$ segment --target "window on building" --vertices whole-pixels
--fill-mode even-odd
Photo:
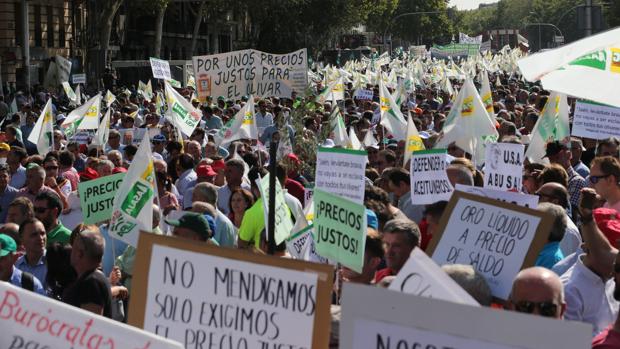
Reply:
[[[38,5],[34,5],[34,46],[38,47],[42,47],[42,33],[41,12],[41,5],[36,4]]]
[[[47,47],[55,47],[55,41],[54,43],[55,33],[55,26],[54,15],[53,11],[54,11],[53,7],[49,4],[46,9],[47,19],[47,24],[46,28],[47,36]]]
[[[56,9],[58,10],[58,17],[59,21],[58,34],[59,45],[57,45],[61,48],[65,48],[66,47],[65,18],[65,10],[64,5],[62,6],[64,7]]]

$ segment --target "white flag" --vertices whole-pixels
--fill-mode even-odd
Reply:
[[[76,95],[74,90],[71,87],[68,82],[64,81],[63,83],[62,81],[62,86],[67,97],[68,97],[69,101],[76,105],[77,102],[77,95]]]
[[[404,155],[404,165],[411,158],[412,152],[417,151],[424,150],[425,148],[421,138],[410,114],[408,116],[407,132],[407,136]]]
[[[75,102],[70,102],[70,106],[80,106],[82,103],[82,97],[80,85],[78,84],[75,90],[75,93],[76,97]]]
[[[112,237],[123,241],[136,248],[140,230],[152,232],[153,199],[157,197],[157,189],[155,181],[155,175],[149,137],[144,137],[126,174],[114,198],[112,215],[109,228],[109,232]]]
[[[67,138],[70,139],[78,130],[85,129],[97,129],[99,125],[99,120],[101,96],[98,94],[81,106],[73,110],[66,118],[61,126]]]
[[[108,89],[105,96],[105,98],[106,104],[108,108],[116,101],[116,98],[114,94],[112,94]]]
[[[52,109],[51,99],[48,100],[30,134],[28,138],[29,142],[36,144],[38,153],[44,156],[53,148],[53,132],[54,128],[53,124],[54,120]]]
[[[104,117],[100,123],[94,138],[93,137],[92,144],[95,145],[99,145],[104,146],[107,142],[109,137],[110,123],[110,114],[111,110],[109,107],[104,116]]]
[[[486,70],[481,71],[482,76],[481,87],[480,95],[486,110],[489,116],[493,117],[494,115],[493,100],[492,95],[488,73]]]
[[[258,130],[255,118],[254,99],[250,94],[249,98],[244,107],[239,110],[234,117],[229,120],[214,136],[215,143],[219,146],[222,146],[239,139],[258,139]]]
[[[350,140],[347,133],[346,127],[342,118],[340,114],[340,110],[338,106],[334,104],[332,111],[330,115],[330,126],[332,131],[330,135],[336,146],[340,146],[347,149],[350,145]]]
[[[549,97],[533,129],[530,142],[527,149],[525,156],[529,158],[532,162],[547,162],[542,158],[545,154],[546,144],[553,141],[561,141],[568,142],[570,136],[567,98],[565,94],[560,93],[553,91]]]
[[[352,125],[349,129],[349,140],[350,148],[356,150],[363,150],[364,148],[363,144],[359,141],[359,139],[356,134],[355,130],[353,126]]]
[[[194,130],[202,118],[202,114],[200,110],[193,107],[193,105],[177,92],[173,88],[168,81],[165,81],[166,100],[168,105],[168,109],[166,113],[166,116],[175,127],[179,128],[182,133],[189,137],[190,137]]]
[[[400,106],[398,106],[392,97],[384,83],[383,79],[379,79],[380,100],[381,118],[380,124],[384,126],[393,137],[397,140],[406,140],[406,130],[407,124],[400,110]]]
[[[367,131],[365,136],[363,140],[363,145],[366,147],[371,147],[378,146],[379,144],[376,138],[374,137],[373,132],[373,128],[369,128]]]

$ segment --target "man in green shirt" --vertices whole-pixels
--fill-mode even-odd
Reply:
[[[57,194],[45,191],[40,193],[35,197],[34,206],[35,216],[44,224],[47,234],[47,244],[49,245],[55,242],[63,244],[68,244],[71,235],[71,231],[62,225],[58,218],[62,210],[62,203]]]

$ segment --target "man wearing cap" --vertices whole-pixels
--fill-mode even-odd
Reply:
[[[4,164],[0,164],[0,223],[5,222],[9,206],[12,201],[13,201],[17,194],[18,190],[14,188],[9,185],[10,178],[8,165]]]
[[[172,235],[182,238],[197,241],[202,241],[206,242],[210,240],[212,236],[212,232],[207,220],[204,216],[198,213],[191,212],[187,212],[177,220],[164,220],[167,224],[174,227]]]
[[[553,142],[547,143],[545,156],[549,159],[550,163],[555,163],[561,165],[566,171],[568,175],[568,185],[567,190],[569,191],[571,207],[574,208],[578,207],[579,198],[581,189],[585,187],[586,183],[585,179],[576,172],[571,165],[572,154],[568,146],[559,141],[555,141]],[[578,214],[577,210],[573,209],[572,219],[576,222],[578,221]]]
[[[193,197],[193,192],[195,187],[200,183],[206,182],[207,183],[213,183],[214,179],[217,174],[210,165],[202,164],[197,167],[195,171],[197,176],[195,183],[191,187],[187,188],[183,196],[183,208],[188,209],[192,207]]]
[[[8,282],[18,287],[31,290],[39,294],[44,296],[46,295],[43,287],[40,281],[31,274],[24,273],[13,265],[17,259],[16,255],[17,247],[15,241],[9,236],[5,234],[0,234],[0,281]]]
[[[582,153],[586,150],[583,144],[581,139],[576,137],[571,137],[570,149],[572,156],[571,161],[571,165],[576,172],[584,178],[586,178],[589,176],[590,170],[581,160]]]

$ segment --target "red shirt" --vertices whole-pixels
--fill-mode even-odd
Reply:
[[[375,274],[374,284],[379,282],[384,278],[388,276],[392,276],[396,274],[394,272],[392,269],[388,268],[383,268],[385,269],[378,270]]]
[[[613,330],[614,324],[612,324],[606,329],[597,335],[592,341],[592,349],[615,349],[620,348],[620,332]]]
[[[304,187],[299,182],[289,178],[287,178],[284,185],[288,192],[290,194],[299,200],[303,207],[305,205],[304,200],[305,200]]]

